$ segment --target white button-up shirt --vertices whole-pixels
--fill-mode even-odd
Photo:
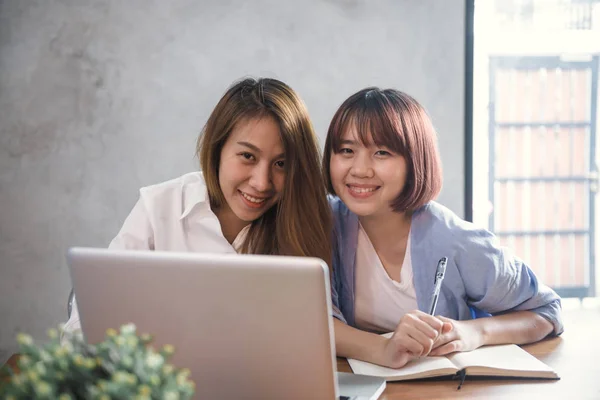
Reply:
[[[222,234],[220,223],[216,215],[211,210],[206,186],[201,172],[192,172],[172,180],[140,189],[140,197],[117,235],[109,244],[110,249],[146,250],[217,253],[234,253],[239,250],[247,233],[248,227],[244,228],[231,245]],[[81,328],[79,315],[76,303],[74,300],[70,318],[64,326],[65,332],[73,332]]]

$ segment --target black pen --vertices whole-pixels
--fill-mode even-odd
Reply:
[[[439,295],[441,287],[446,271],[447,257],[442,257],[439,261],[437,266],[436,271],[434,282],[434,291],[429,313],[430,315],[434,315],[436,308]]]

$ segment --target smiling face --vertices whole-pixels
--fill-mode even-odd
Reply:
[[[402,191],[406,182],[407,172],[407,165],[404,157],[383,146],[376,146],[371,139],[365,144],[360,140],[355,129],[350,127],[342,136],[339,151],[331,153],[330,164],[330,176],[332,185],[335,192],[351,211],[361,217],[369,217],[378,216],[392,211],[392,204]]]
[[[413,97],[394,89],[380,89],[376,87],[370,87],[359,91],[345,100],[336,112],[330,124],[324,148],[323,169],[326,175],[328,191],[339,196],[354,213],[364,216],[369,216],[392,210],[399,213],[411,213],[435,198],[442,188],[442,170],[437,144],[437,134],[424,108]]]
[[[222,222],[239,225],[239,229],[257,219],[278,202],[282,194],[285,179],[284,158],[284,150],[278,125],[272,117],[267,116],[260,118],[240,121],[234,128],[223,146],[220,157],[218,177],[221,190],[224,196],[225,201],[218,214]]]

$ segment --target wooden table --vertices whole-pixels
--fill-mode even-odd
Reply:
[[[389,382],[380,400],[405,399],[537,399],[600,399],[600,308],[593,309],[569,310],[564,312],[565,326],[565,333],[559,337],[521,347],[557,371],[561,379],[557,381],[531,380],[483,380],[471,381],[467,378],[461,389],[457,390],[457,381],[413,382]],[[339,371],[352,372],[345,359],[338,358],[337,365]]]
[[[17,362],[19,358],[19,356],[18,354],[14,354],[6,361],[5,366],[8,366],[12,368],[13,370],[18,371]]]
[[[4,366],[8,366],[12,368],[13,370],[18,372],[17,362],[19,358],[19,355],[15,354],[13,354],[6,362],[3,366],[0,366],[0,388],[1,388],[3,384],[7,382],[10,377],[9,375],[5,374],[4,367]]]
[[[522,399],[530,400],[535,399],[600,399],[600,308],[569,310],[564,312],[565,332],[562,336],[522,347],[527,351],[556,370],[562,379],[557,381],[501,380],[471,381],[467,378],[461,390],[457,390],[457,381],[413,382],[389,382],[381,400],[405,399]],[[338,358],[337,365],[339,371],[352,372],[345,359]],[[13,355],[6,363],[15,368],[18,355]]]

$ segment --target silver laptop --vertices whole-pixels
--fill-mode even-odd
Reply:
[[[84,335],[88,342],[93,343],[103,340],[107,327],[117,328],[123,324],[133,322],[141,333],[153,334],[155,346],[173,344],[176,350],[171,362],[176,366],[189,368],[196,385],[196,397],[216,399],[335,399],[338,393],[335,371],[336,365],[328,271],[326,264],[321,259],[273,256],[208,254],[73,248],[67,254]]]

